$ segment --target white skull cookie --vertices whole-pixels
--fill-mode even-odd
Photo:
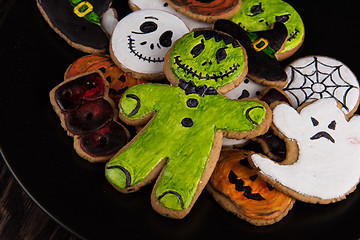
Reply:
[[[324,204],[341,200],[348,194],[354,190],[359,181],[360,173],[360,116],[353,116],[350,121],[347,121],[345,115],[340,109],[339,104],[333,99],[321,99],[303,108],[299,113],[293,108],[286,104],[280,104],[275,107],[273,111],[273,123],[280,133],[286,137],[287,147],[294,141],[297,143],[298,154],[287,154],[286,163],[277,163],[264,156],[257,154],[251,156],[252,165],[258,169],[260,174],[268,182],[289,195],[299,200],[307,202]],[[291,159],[291,155],[295,158]]]
[[[111,57],[116,64],[127,73],[138,79],[151,80],[159,79],[164,77],[163,72],[163,66],[165,53],[169,50],[173,43],[189,31],[187,27],[181,19],[170,13],[158,10],[139,10],[126,16],[118,22],[112,33],[110,47],[110,53]]]

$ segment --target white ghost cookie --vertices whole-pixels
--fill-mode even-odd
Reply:
[[[333,98],[340,102],[343,110],[347,116],[352,115],[358,107],[360,94],[359,89],[359,84],[356,77],[348,67],[338,60],[329,57],[319,56],[310,56],[298,59],[286,66],[285,70],[288,76],[289,82],[283,91],[290,97],[293,106],[296,108],[306,102],[324,98]]]
[[[182,20],[171,13],[159,10],[139,10],[126,16],[118,22],[112,32],[111,26],[103,27],[111,34],[110,47],[110,54],[113,61],[125,72],[137,79],[152,80],[157,80],[164,78],[163,69],[164,58],[165,54],[170,48],[174,42],[185,34],[189,32],[188,28]],[[111,18],[111,15],[106,16]]]
[[[290,142],[295,142],[298,150],[298,154],[288,154],[285,163],[277,163],[268,158],[258,154],[253,154],[250,158],[251,164],[258,170],[260,175],[267,181],[275,187],[289,195],[299,200],[307,202],[324,204],[341,200],[354,190],[359,181],[360,173],[360,116],[354,116],[348,122],[338,103],[333,99],[322,99],[305,106],[299,113],[293,108],[286,104],[280,104],[275,107],[273,111],[273,124],[280,134],[286,138],[287,146],[293,145]]]
[[[191,31],[194,29],[199,28],[211,28],[212,24],[207,23],[195,20],[179,12],[174,9],[164,0],[129,0],[129,5],[132,10],[135,11],[142,9],[154,9],[166,11],[171,13],[177,16],[184,21],[184,23],[188,26]]]

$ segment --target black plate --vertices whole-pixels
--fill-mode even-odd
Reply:
[[[346,200],[334,204],[324,205],[314,205],[297,202],[286,218],[276,224],[266,227],[255,227],[223,210],[206,191],[203,192],[189,215],[182,220],[174,220],[163,217],[152,210],[150,203],[151,186],[145,187],[138,192],[126,195],[119,193],[110,186],[104,176],[104,164],[91,164],[77,156],[72,146],[73,141],[61,127],[59,119],[51,107],[48,95],[49,91],[63,80],[63,75],[68,66],[74,61],[85,54],[72,48],[51,29],[40,14],[36,6],[36,0],[31,1],[9,1],[6,12],[0,10],[0,55],[2,59],[0,66],[1,71],[0,104],[0,145],[7,163],[16,177],[28,193],[46,212],[60,223],[79,236],[90,239],[131,238],[182,239],[211,237],[225,239],[229,238],[248,239],[279,238],[320,239],[354,239],[360,236],[360,228],[357,220],[360,215],[360,205],[359,190],[354,191]],[[359,77],[360,69],[358,57],[360,51],[358,9],[352,1],[341,1],[335,4],[324,0],[319,1],[289,1],[302,17],[306,28],[306,37],[302,49],[284,64],[301,56],[314,55],[323,55],[335,58],[345,63]],[[125,0],[114,2],[114,7],[118,9],[120,17],[130,12]]]

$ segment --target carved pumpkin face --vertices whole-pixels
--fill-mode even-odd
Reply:
[[[215,16],[223,14],[228,12],[235,8],[238,5],[239,1],[237,0],[231,0],[227,1],[221,0],[171,0],[170,3],[177,6],[180,6],[186,10],[191,12],[195,14],[204,15],[210,15]]]
[[[104,56],[93,55],[89,55],[78,59],[68,68],[65,74],[65,79],[68,79],[80,74],[93,71],[100,70],[103,74],[106,79],[109,83],[109,96],[117,105],[123,93],[129,88],[137,84],[146,83],[146,81],[135,79],[131,77],[126,74],[119,68],[114,64],[110,57]]]
[[[275,219],[280,220],[285,213],[292,207],[294,200],[273,188],[273,187],[262,180],[250,166],[247,159],[249,152],[245,150],[230,149],[228,150],[222,151],[218,164],[210,180],[210,183],[215,190],[225,195],[236,205],[244,219],[252,219],[255,221],[268,221],[273,223]]]
[[[243,73],[246,65],[246,59],[243,48],[235,39],[230,36],[214,30],[198,30],[185,35],[175,43],[170,55],[170,65],[172,72],[178,80],[183,79],[186,81],[192,81],[197,85],[204,85],[218,89],[226,85],[231,83]]]

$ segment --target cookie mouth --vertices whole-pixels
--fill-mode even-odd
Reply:
[[[146,61],[150,63],[162,63],[164,62],[164,58],[155,58],[144,56],[143,54],[136,50],[135,43],[135,39],[132,38],[131,35],[128,35],[128,47],[131,53],[135,54],[133,55],[144,61]]]
[[[190,74],[194,77],[198,78],[200,80],[204,79],[207,80],[215,80],[217,83],[218,79],[222,79],[229,77],[229,75],[235,72],[240,66],[237,62],[237,64],[235,64],[223,73],[220,70],[220,72],[217,76],[214,72],[214,74],[210,76],[208,73],[203,75],[201,72],[199,74],[196,69],[194,72],[193,68],[188,65],[180,63],[183,61],[180,58],[180,56],[175,56],[174,59],[177,66],[188,74]]]
[[[310,138],[312,140],[316,140],[322,138],[323,138],[327,139],[333,143],[335,143],[335,141],[332,136],[328,133],[324,131],[320,131],[322,132],[319,132]]]
[[[288,38],[287,41],[290,42],[295,39],[300,32],[298,29],[294,29],[296,30],[292,33],[291,34]]]

